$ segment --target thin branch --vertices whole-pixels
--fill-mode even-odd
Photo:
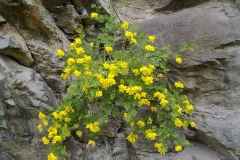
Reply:
[[[111,0],[112,2],[112,3],[110,3],[105,0],[102,0],[108,4],[110,5],[108,6],[111,6],[115,13],[117,17],[121,23],[123,22],[119,16],[114,6],[113,6],[113,1]]]

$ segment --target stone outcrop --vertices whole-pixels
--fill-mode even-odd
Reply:
[[[68,40],[64,34],[56,25],[51,15],[44,7],[41,1],[37,0],[35,1],[31,0],[15,1],[10,1],[0,0],[0,13],[18,32],[24,39],[28,48],[29,49],[35,63],[32,67],[34,67],[43,77],[49,86],[55,90],[53,91],[59,93],[65,91],[66,85],[59,76],[63,63],[59,62],[55,52],[59,48],[66,48],[69,44]],[[7,39],[6,39],[4,43],[7,43]],[[19,63],[23,63],[22,61]]]
[[[31,66],[33,63],[34,62],[31,54],[29,50],[23,37],[17,32],[15,28],[8,23],[5,23],[1,25],[0,32],[1,39],[0,40],[0,54],[6,55],[11,57],[15,59],[20,63],[26,66]]]
[[[41,76],[34,70],[20,65],[11,59],[4,56],[0,55],[0,134],[0,141],[1,145],[0,150],[0,159],[30,159],[33,157],[37,157],[38,154],[35,152],[41,152],[42,145],[38,139],[34,138],[39,134],[36,127],[40,122],[38,118],[38,111],[48,110],[50,106],[51,107],[55,107],[57,106],[55,97],[52,91]]]
[[[70,137],[66,142],[69,151],[67,157],[74,160],[87,159],[93,160],[128,159],[150,160],[155,159],[167,160],[171,159],[178,160],[238,160],[240,156],[240,110],[239,106],[240,84],[240,24],[240,0],[201,0],[197,1],[189,0],[143,0],[127,1],[122,5],[120,0],[112,1],[121,19],[129,21],[139,21],[139,28],[147,34],[156,35],[156,45],[159,46],[170,43],[173,50],[177,50],[178,46],[183,43],[196,43],[196,51],[183,53],[183,64],[177,65],[172,58],[168,67],[172,69],[167,75],[170,81],[181,80],[185,85],[185,92],[197,109],[192,118],[197,124],[195,129],[185,131],[182,136],[186,136],[193,144],[179,153],[170,152],[165,155],[160,155],[148,140],[140,136],[139,141],[133,145],[125,140],[128,129],[117,121],[112,120],[109,124],[102,126],[102,137],[97,143],[96,147],[91,147],[83,140],[79,141],[76,137]],[[93,2],[103,6],[101,12],[113,14],[112,10],[107,7],[109,0],[92,0],[88,1],[74,0],[57,0],[53,1],[43,0],[23,0],[19,1],[7,0],[0,0],[0,159],[4,160],[13,159],[23,160],[28,159],[46,159],[47,147],[42,145],[41,140],[42,133],[38,133],[36,127],[40,122],[36,115],[40,111],[47,111],[50,106],[57,107],[57,103],[65,93],[67,84],[59,77],[64,61],[56,57],[56,50],[60,48],[67,50],[70,42],[77,36],[75,28],[83,26],[89,42],[96,33],[94,22],[89,15],[94,10],[90,6]]]
[[[158,36],[156,42],[159,46],[168,43],[172,44],[172,48],[175,49],[183,42],[187,43],[196,42],[196,52],[190,52],[183,55],[183,64],[179,67],[176,63],[172,62],[172,72],[168,75],[171,81],[175,81],[179,79],[184,83],[186,87],[185,91],[195,105],[197,109],[196,113],[192,117],[197,123],[196,131],[198,135],[198,139],[230,159],[239,159],[240,131],[239,129],[240,123],[239,117],[240,113],[238,96],[240,92],[239,88],[240,82],[238,79],[239,71],[240,45],[239,47],[240,33],[240,25],[239,27],[240,16],[229,17],[225,3],[212,3],[184,10],[171,15],[165,16],[144,21],[139,24],[141,29],[146,33]]]

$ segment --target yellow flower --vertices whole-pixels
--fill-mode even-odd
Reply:
[[[157,107],[151,106],[151,111],[153,112],[157,112]]]
[[[155,36],[150,36],[148,37],[151,42],[154,43],[155,39]]]
[[[188,106],[187,104],[186,111],[186,112],[190,112],[194,109],[193,105],[189,104]]]
[[[87,124],[86,127],[87,128],[89,128],[91,132],[94,132],[95,133],[100,131],[99,123],[98,122],[94,122],[94,123]]]
[[[106,46],[105,49],[108,54],[110,52],[113,51],[113,48],[109,46]]]
[[[80,38],[75,38],[75,43],[78,44],[82,44],[82,42]]]
[[[163,144],[161,143],[157,143],[157,141],[154,145],[154,147],[159,148],[163,147]]]
[[[67,60],[67,64],[70,66],[74,64],[75,63],[75,59],[74,58],[70,58]]]
[[[145,45],[145,50],[150,51],[155,51],[155,50],[154,46],[148,45],[146,47]]]
[[[125,112],[124,114],[124,118],[131,118],[131,114],[130,116],[129,114]]]
[[[125,29],[129,28],[129,23],[127,22],[123,22],[121,25],[122,28]]]
[[[82,89],[83,92],[87,92],[89,87],[90,87],[90,84],[87,82],[86,82]]]
[[[46,115],[41,112],[40,111],[38,117],[41,119],[45,119],[46,117]]]
[[[52,153],[51,152],[48,156],[48,160],[58,160],[57,156],[56,156]]]
[[[152,118],[150,116],[148,119],[148,124],[152,124]]]
[[[182,121],[178,118],[177,117],[174,121],[175,126],[180,127],[182,126]]]
[[[196,123],[192,121],[191,120],[190,125],[191,127],[195,127],[196,125]]]
[[[56,136],[58,135],[54,136],[53,140],[52,141],[53,145],[54,144],[62,140],[61,136]]]
[[[98,14],[94,12],[91,13],[91,18],[93,18],[93,19],[99,16],[98,15]]]
[[[96,141],[90,140],[88,142],[89,145],[95,146],[96,143],[94,142]]]
[[[147,99],[145,98],[140,100],[139,99],[138,103],[140,106],[145,105],[149,106],[150,105],[150,101]]]
[[[88,44],[92,47],[94,46],[94,42],[90,42],[92,43]]]
[[[142,76],[141,78],[144,82],[145,85],[149,85],[153,83],[154,78],[151,76]]]
[[[137,69],[132,69],[132,71],[135,75],[136,76],[140,74],[139,70]]]
[[[157,75],[158,78],[162,78],[163,77],[163,73],[162,75],[161,73]]]
[[[65,52],[60,49],[57,50],[57,54],[61,59],[65,54]]]
[[[45,145],[49,144],[49,139],[48,139],[44,136],[43,138],[42,136],[42,141]]]
[[[76,45],[75,43],[71,43],[70,46],[71,51],[72,50],[75,49]]]
[[[140,68],[140,72],[145,76],[150,76],[151,75],[155,68],[155,66],[151,65],[149,65],[149,68],[145,66],[144,66]]]
[[[102,91],[97,91],[95,95],[97,97],[101,97],[102,95]]]
[[[64,117],[64,121],[68,123],[71,121],[71,118],[66,117],[65,119]]]
[[[138,135],[137,135],[132,132],[131,132],[126,139],[130,142],[133,143],[135,143],[138,137]]]
[[[122,83],[120,86],[119,84],[119,92],[124,93],[126,91],[127,87],[128,86],[124,86]]]
[[[56,129],[61,128],[61,125],[56,122],[55,122],[54,126]]]
[[[190,105],[189,99],[188,101],[187,99],[181,102],[185,103],[183,104]]]
[[[175,151],[179,152],[180,151],[183,149],[182,146],[179,145],[175,147]]]
[[[122,68],[128,68],[128,63],[127,62],[119,61],[117,64]]]
[[[135,38],[131,38],[130,41],[131,44],[137,44],[137,40]]]
[[[184,85],[179,81],[178,81],[174,83],[175,87],[180,88],[184,88]]]
[[[43,122],[44,126],[48,126],[48,121],[44,119],[43,118]]]
[[[133,38],[134,34],[132,32],[128,31],[126,31],[125,34],[126,37],[130,37]]]
[[[130,125],[130,127],[134,127],[135,123],[133,122],[131,122]]]
[[[182,108],[178,105],[175,106],[179,109],[177,110],[180,115],[182,112]]]
[[[124,84],[124,80],[122,79],[120,79],[120,84]]]
[[[137,123],[137,125],[141,128],[145,126],[145,123],[143,121],[139,120]]]
[[[59,113],[60,117],[65,116],[67,115],[67,112],[65,111],[60,111]],[[60,119],[61,119],[62,118],[60,118]]]
[[[79,77],[81,74],[82,73],[77,70],[76,70],[72,73],[77,77]]]
[[[85,52],[85,50],[81,47],[77,48],[76,49],[76,54],[81,54]]]
[[[77,131],[76,134],[77,136],[82,137],[82,131]]]
[[[163,98],[160,102],[160,106],[161,105],[164,107],[169,103],[168,100],[164,99]]]
[[[40,123],[37,127],[40,133],[41,131],[42,133],[42,125]]]
[[[150,139],[151,140],[155,140],[157,135],[157,134],[150,129],[149,129],[145,131],[146,138]]]
[[[68,78],[68,75],[63,73],[59,76],[65,80]]]
[[[182,58],[176,58],[176,62],[180,64],[182,63]]]
[[[58,113],[57,112],[53,112],[52,115],[55,119],[58,119]]]
[[[73,124],[75,125],[73,126],[75,129],[79,127],[79,124],[75,123],[77,124]]]
[[[63,72],[67,74],[70,74],[71,70],[72,69],[68,67],[66,68],[65,68]]]

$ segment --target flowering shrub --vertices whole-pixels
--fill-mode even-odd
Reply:
[[[94,146],[101,130],[101,125],[108,122],[110,117],[122,117],[133,131],[125,138],[132,143],[136,142],[138,138],[138,133],[142,133],[148,140],[153,141],[155,146],[160,154],[165,154],[168,150],[168,143],[170,139],[175,145],[175,151],[181,151],[184,147],[189,146],[189,141],[182,139],[176,129],[181,128],[186,129],[190,126],[195,128],[195,123],[189,119],[194,109],[193,105],[189,102],[187,97],[181,93],[185,85],[178,81],[171,85],[167,80],[166,74],[169,70],[166,66],[169,60],[169,56],[175,57],[176,63],[182,63],[181,52],[188,50],[194,50],[193,45],[189,46],[184,43],[177,52],[173,53],[170,49],[170,45],[159,47],[154,45],[155,39],[155,35],[146,36],[134,26],[126,22],[121,23],[116,21],[114,17],[110,17],[96,13],[92,13],[91,16],[94,20],[103,26],[100,34],[96,36],[92,42],[86,43],[84,39],[85,36],[82,29],[78,29],[79,37],[72,42],[67,53],[60,49],[56,51],[59,57],[67,60],[61,76],[65,81],[70,77],[74,77],[67,90],[67,95],[65,99],[56,110],[53,110],[51,114],[47,116],[40,111],[39,118],[43,120],[43,124],[47,129],[47,135],[42,138],[43,143],[47,145],[50,144],[50,152],[48,156],[48,160],[55,160],[60,153],[63,154],[66,152],[63,144],[67,137],[74,135],[80,137],[84,135],[83,129],[87,130],[89,138],[88,144]],[[144,117],[138,117],[138,108],[145,107],[148,111]],[[42,131],[42,123],[38,127],[39,131]]]

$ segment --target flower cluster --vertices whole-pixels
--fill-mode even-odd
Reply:
[[[151,140],[155,140],[157,136],[156,132],[154,132],[150,129],[149,129],[145,131],[146,138],[150,139]]]
[[[180,88],[184,88],[184,86],[180,81],[176,81],[178,82],[175,82],[175,85],[174,83],[175,87]]]
[[[91,18],[93,18],[93,19],[98,17],[98,13],[93,12],[92,14],[91,12]]]
[[[39,111],[39,116],[38,116],[42,121],[44,125],[44,126],[48,126],[48,122],[46,118],[46,115],[44,113],[40,112]],[[42,124],[39,124],[37,127],[40,132],[42,131]]]
[[[162,143],[155,143],[154,146],[155,147],[157,148],[159,153],[161,154],[165,154],[167,150],[165,149]]]
[[[98,122],[94,122],[94,123],[87,124],[86,127],[86,129],[87,127],[90,131],[95,133],[100,131],[99,123]]]
[[[126,139],[130,142],[133,143],[135,143],[138,137],[138,135],[137,135],[132,132],[131,132]]]
[[[37,127],[40,132],[45,125],[47,133],[42,139],[43,144],[50,145],[50,152],[48,156],[48,160],[55,160],[59,154],[65,152],[64,142],[71,134],[80,139],[84,137],[89,137],[88,142],[89,146],[95,146],[99,137],[99,133],[102,132],[101,125],[109,121],[109,117],[116,118],[122,116],[132,130],[128,135],[126,139],[132,143],[136,142],[138,138],[138,132],[142,132],[148,140],[157,142],[154,145],[160,154],[165,154],[168,150],[168,142],[171,138],[175,144],[175,150],[178,152],[189,145],[188,141],[180,138],[179,133],[174,129],[179,128],[185,129],[189,127],[194,127],[197,125],[190,118],[195,108],[189,101],[186,96],[181,93],[184,88],[183,82],[178,81],[171,85],[166,74],[169,70],[167,67],[169,56],[175,57],[177,65],[182,63],[182,56],[176,52],[172,56],[169,45],[158,47],[154,44],[157,38],[153,35],[146,36],[128,22],[118,23],[112,18],[94,12],[90,14],[96,23],[105,24],[100,30],[102,33],[98,35],[89,42],[85,39],[85,35],[82,29],[78,29],[79,37],[74,39],[66,53],[62,49],[57,50],[57,55],[66,61],[65,65],[62,71],[61,77],[65,80],[71,81],[68,87],[66,97],[56,110],[52,110],[50,114],[46,115],[40,112],[38,117],[43,121]],[[139,114],[139,108],[143,107],[146,112]],[[187,49],[186,45],[180,49],[182,50]],[[85,136],[82,134],[89,134]]]

